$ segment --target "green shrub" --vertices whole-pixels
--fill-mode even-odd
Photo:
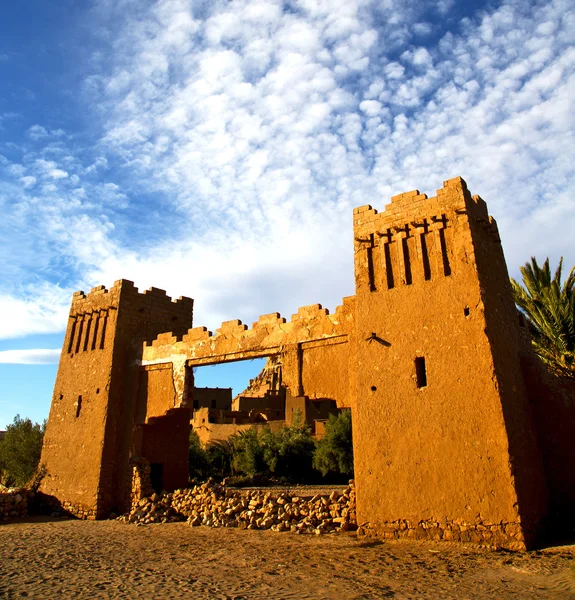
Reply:
[[[201,479],[212,477],[219,479],[231,476],[241,479],[266,478],[270,477],[291,482],[307,482],[320,479],[319,471],[324,475],[353,476],[353,457],[351,437],[351,411],[343,411],[337,416],[331,415],[327,424],[325,437],[316,444],[311,434],[310,425],[301,422],[301,416],[296,415],[293,424],[274,431],[268,427],[246,429],[231,436],[228,441],[215,441],[202,446],[196,432],[190,434],[190,477]]]
[[[286,479],[290,481],[301,481],[309,479],[313,470],[312,464],[315,447],[315,443],[311,435],[311,430],[308,424],[299,425],[297,421],[291,426],[285,426],[276,432],[269,429],[264,430],[261,435],[264,451],[264,461],[269,472],[276,477]]]
[[[229,441],[223,440],[215,440],[207,443],[204,450],[206,458],[207,467],[206,478],[211,477],[222,479],[232,475],[232,466],[233,450]]]
[[[325,476],[329,473],[334,473],[349,476],[353,476],[353,455],[351,410],[343,410],[337,415],[330,415],[326,428],[325,436],[317,443],[316,449],[313,461],[313,466]]]
[[[192,430],[189,437],[189,477],[192,479],[203,479],[206,475],[208,464],[206,454],[196,431]]]
[[[6,434],[0,442],[0,481],[7,486],[25,486],[31,482],[38,468],[41,452],[45,427],[45,422],[41,425],[33,422],[27,418],[23,419],[17,414],[13,423],[7,426]]]
[[[189,444],[189,475],[190,479],[205,480],[211,477],[218,479],[222,479],[232,474],[232,445],[227,441],[215,440],[203,445],[202,444],[197,433],[193,429],[190,433]]]
[[[264,455],[264,448],[260,434],[257,428],[253,427],[237,433],[231,437],[229,441],[232,449],[232,469],[235,474],[241,474],[251,476],[258,474],[266,474],[268,471]]]

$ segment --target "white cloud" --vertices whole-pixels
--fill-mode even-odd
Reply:
[[[35,185],[37,181],[35,177],[31,176],[25,176],[20,178],[21,183],[23,184],[24,188],[29,188]]]
[[[39,139],[44,138],[49,136],[48,132],[45,128],[40,125],[36,124],[29,128],[28,133],[29,137],[33,139]]]
[[[68,137],[37,124],[28,134],[46,149],[7,162],[13,181],[23,187],[9,231],[23,231],[27,223],[38,224],[38,240],[20,237],[22,270],[14,268],[13,281],[39,256],[38,278],[47,277],[63,313],[73,285],[87,287],[125,277],[142,287],[153,285],[196,297],[196,322],[216,326],[220,320],[280,310],[290,314],[298,305],[319,301],[333,307],[343,295],[353,293],[351,209],[369,202],[381,209],[392,194],[416,188],[432,195],[444,179],[462,174],[472,191],[482,195],[499,221],[511,271],[535,253],[575,263],[570,237],[575,213],[567,190],[573,189],[574,99],[573,9],[566,0],[535,4],[506,0],[445,31],[446,23],[426,23],[424,9],[398,2],[298,0],[286,11],[281,1],[249,0],[204,4],[201,11],[184,0],[144,2],[136,15],[123,3],[102,2],[102,37],[110,42],[86,80],[92,114],[101,116],[102,140],[88,156],[77,157]],[[29,316],[30,331],[56,319],[45,302],[37,316]],[[14,303],[24,296],[15,284],[5,293]],[[67,276],[61,287],[56,276],[61,260]],[[434,6],[440,13],[450,13],[452,0]],[[14,335],[14,327],[6,322],[3,335]],[[38,282],[27,282],[29,298]]]
[[[64,290],[52,285],[44,283],[28,289],[28,293],[16,296],[4,293],[0,294],[0,339],[6,339],[22,337],[32,334],[54,333],[65,329],[72,290]]]
[[[359,106],[360,110],[367,114],[369,116],[376,116],[380,112],[382,107],[381,103],[375,100],[363,100]]]
[[[30,365],[49,364],[57,364],[59,361],[61,350],[59,349],[27,349],[25,350],[6,350],[0,351],[0,364],[26,364]]]
[[[38,124],[35,124],[28,129],[27,134],[29,138],[35,141],[42,140],[49,138],[60,138],[65,136],[65,131],[61,128],[50,130]]]

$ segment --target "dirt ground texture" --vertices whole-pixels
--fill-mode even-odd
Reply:
[[[526,600],[533,598],[566,599],[575,597],[575,546],[565,546],[521,554],[462,545],[375,541],[352,533],[318,536],[232,529],[189,528],[185,523],[133,526],[114,521],[86,521],[38,518],[0,525],[0,598],[128,598],[275,599],[324,599],[351,600],[386,598],[496,599],[519,598]]]

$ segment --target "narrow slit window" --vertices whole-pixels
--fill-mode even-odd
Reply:
[[[79,325],[78,329],[76,345],[75,349],[75,353],[78,354],[80,350],[82,340],[83,336],[84,324],[84,319],[82,316],[79,321]]]
[[[376,291],[375,276],[373,255],[374,249],[374,237],[371,233],[371,245],[367,249],[367,263],[368,271],[369,287],[370,291]]]
[[[82,406],[82,397],[83,396],[79,395],[76,404],[76,417],[77,419],[80,415]]]
[[[100,349],[104,349],[105,345],[105,341],[107,324],[107,313],[104,313],[102,323],[101,334]]]
[[[403,255],[405,274],[405,281],[406,285],[412,285],[412,275],[410,258],[408,242],[408,238],[404,238],[401,240],[402,246]]]
[[[450,266],[445,235],[445,230],[440,228],[439,233],[440,247],[442,256],[444,275],[449,277],[451,274],[451,266]]]
[[[87,322],[86,329],[85,337],[83,346],[83,350],[84,352],[88,350],[88,347],[91,329],[92,323],[92,315],[90,315]]]
[[[423,388],[427,386],[427,380],[426,363],[424,357],[415,357],[416,382],[418,388]]]
[[[421,234],[420,238],[421,242],[422,260],[423,264],[424,280],[428,281],[431,280],[431,269],[428,250],[427,245],[425,234]]]
[[[95,350],[96,348],[98,334],[98,330],[101,317],[97,313],[94,317],[94,328],[92,337],[91,350]]]
[[[394,288],[394,278],[392,261],[390,247],[390,243],[384,243],[384,250],[385,264],[387,284],[388,289]]]
[[[77,326],[77,319],[75,319],[72,324],[71,332],[69,341],[68,350],[68,354],[72,353],[74,343],[75,339],[75,335]]]

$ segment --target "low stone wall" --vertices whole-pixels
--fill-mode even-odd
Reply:
[[[84,519],[93,520],[106,518],[108,515],[103,511],[99,511],[94,507],[89,507],[79,504],[66,501],[60,501],[57,497],[39,491],[35,494],[34,513],[53,516],[69,516]]]
[[[400,520],[384,524],[376,528],[370,528],[369,524],[362,524],[358,529],[358,535],[386,539],[407,539],[429,541],[453,541],[467,543],[471,543],[504,548],[516,551],[526,551],[521,523],[503,523],[495,524],[478,521],[472,524],[461,521],[449,521],[445,522],[425,521],[414,523],[404,520]]]
[[[190,489],[177,490],[173,493],[153,494],[148,498],[142,498],[130,513],[117,518],[123,522],[139,524],[160,523],[187,520],[190,526],[233,527],[248,529],[265,529],[319,534],[356,529],[355,489],[352,482],[342,492],[318,493],[311,497],[305,495],[305,491],[273,490],[238,490],[209,482]]]
[[[34,492],[24,489],[15,489],[13,490],[0,492],[0,520],[5,521],[11,519],[25,517],[28,515],[28,507],[32,502],[34,498]]]
[[[56,502],[53,507],[53,511],[58,514],[58,512],[70,515],[80,519],[93,520],[102,519],[106,517],[106,512],[93,508],[89,508],[79,504],[72,503],[68,501],[65,501],[60,504]]]

